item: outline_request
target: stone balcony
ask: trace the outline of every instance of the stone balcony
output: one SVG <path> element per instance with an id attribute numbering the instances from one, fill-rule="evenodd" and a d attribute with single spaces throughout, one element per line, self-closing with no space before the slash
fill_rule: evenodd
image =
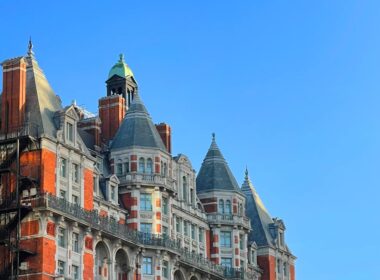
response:
<path id="1" fill-rule="evenodd" d="M 249 218 L 242 216 L 235 215 L 229 214 L 222 214 L 216 213 L 214 214 L 207 214 L 207 219 L 209 223 L 213 224 L 222 225 L 241 226 L 248 229 L 251 229 L 251 226 Z"/>
<path id="2" fill-rule="evenodd" d="M 174 183 L 173 179 L 172 179 L 167 176 L 166 176 L 159 174 L 145 174 L 133 172 L 131 172 L 118 176 L 120 183 L 121 186 L 126 185 L 144 185 L 148 186 L 161 187 L 165 188 L 174 192 L 175 191 L 174 187 Z"/>

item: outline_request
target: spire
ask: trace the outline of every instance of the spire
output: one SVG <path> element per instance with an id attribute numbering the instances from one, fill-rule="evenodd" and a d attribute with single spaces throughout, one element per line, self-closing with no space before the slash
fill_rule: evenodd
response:
<path id="1" fill-rule="evenodd" d="M 159 149 L 166 152 L 167 151 L 157 130 L 153 123 L 151 118 L 138 93 L 136 93 L 133 100 L 131 105 L 127 112 L 125 117 L 118 130 L 111 145 L 112 150 L 113 149 L 130 148 L 134 147 Z"/>
<path id="2" fill-rule="evenodd" d="M 239 191 L 239 187 L 220 150 L 215 140 L 215 133 L 212 133 L 212 139 L 210 147 L 205 157 L 198 175 L 196 180 L 197 192 L 216 190 Z"/>
<path id="3" fill-rule="evenodd" d="M 28 44 L 28 51 L 27 53 L 29 57 L 34 57 L 33 46 L 32 39 L 30 36 Z"/>

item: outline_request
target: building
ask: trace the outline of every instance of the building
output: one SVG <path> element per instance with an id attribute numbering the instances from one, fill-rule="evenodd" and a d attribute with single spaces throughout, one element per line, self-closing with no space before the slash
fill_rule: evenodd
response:
<path id="1" fill-rule="evenodd" d="M 171 155 L 171 127 L 166 123 L 154 124 L 141 98 L 134 75 L 122 56 L 109 72 L 106 95 L 100 99 L 98 115 L 91 114 L 74 103 L 65 107 L 50 86 L 34 55 L 30 41 L 27 55 L 5 60 L 3 64 L 3 84 L 0 108 L 0 244 L 0 279 L 84 279 L 129 279 L 175 280 L 230 279 L 295 280 L 294 258 L 285 242 L 285 227 L 283 221 L 269 215 L 250 180 L 247 171 L 244 183 L 240 187 L 230 170 L 213 136 L 200 171 L 196 174 L 188 157 L 182 154 L 175 156 Z"/>

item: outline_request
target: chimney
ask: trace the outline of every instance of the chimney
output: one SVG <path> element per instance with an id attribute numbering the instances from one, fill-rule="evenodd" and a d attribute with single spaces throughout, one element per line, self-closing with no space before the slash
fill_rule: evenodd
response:
<path id="1" fill-rule="evenodd" d="M 88 133 L 94 137 L 94 144 L 99 147 L 101 146 L 101 122 L 99 118 L 95 117 L 92 118 L 80 120 L 77 125 L 78 125 L 78 128 L 80 128 Z"/>
<path id="2" fill-rule="evenodd" d="M 156 125 L 156 128 L 161 137 L 162 140 L 168 152 L 171 153 L 171 128 L 168 124 L 162 123 Z"/>
<path id="3" fill-rule="evenodd" d="M 125 100 L 121 95 L 112 95 L 99 99 L 99 115 L 101 122 L 101 139 L 104 143 L 108 144 L 109 141 L 113 139 L 126 113 Z"/>
<path id="4" fill-rule="evenodd" d="M 26 60 L 22 57 L 10 59 L 2 63 L 3 71 L 3 89 L 1 107 L 1 123 L 0 132 L 5 133 L 15 131 L 24 124 L 26 92 Z"/>

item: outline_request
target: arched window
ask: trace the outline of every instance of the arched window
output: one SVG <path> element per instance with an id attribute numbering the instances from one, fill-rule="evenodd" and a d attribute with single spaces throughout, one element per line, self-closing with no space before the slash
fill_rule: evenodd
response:
<path id="1" fill-rule="evenodd" d="M 161 175 L 164 175 L 164 165 L 162 160 L 161 162 L 161 167 L 160 165 L 161 171 Z"/>
<path id="2" fill-rule="evenodd" d="M 141 157 L 139 160 L 139 172 L 141 173 L 145 173 L 145 159 Z"/>
<path id="3" fill-rule="evenodd" d="M 183 188 L 182 186 L 183 200 L 186 201 L 187 201 L 187 181 L 185 176 L 183 176 Z"/>
<path id="4" fill-rule="evenodd" d="M 226 200 L 225 211 L 226 214 L 231 214 L 232 213 L 231 208 L 231 201 L 230 200 Z"/>
<path id="5" fill-rule="evenodd" d="M 146 173 L 148 174 L 152 174 L 153 172 L 153 162 L 151 158 L 148 158 L 147 160 Z"/>
<path id="6" fill-rule="evenodd" d="M 224 202 L 221 198 L 219 201 L 219 211 L 218 212 L 222 214 L 224 214 Z"/>

